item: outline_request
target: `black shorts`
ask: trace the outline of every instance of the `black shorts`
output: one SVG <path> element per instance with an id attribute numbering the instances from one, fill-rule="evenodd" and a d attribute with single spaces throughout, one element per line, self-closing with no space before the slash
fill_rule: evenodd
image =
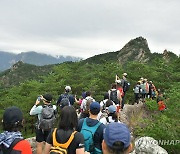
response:
<path id="1" fill-rule="evenodd" d="M 40 129 L 36 129 L 36 140 L 37 142 L 41 142 L 45 141 L 46 143 L 46 140 L 51 130 L 48 131 L 44 131 Z"/>

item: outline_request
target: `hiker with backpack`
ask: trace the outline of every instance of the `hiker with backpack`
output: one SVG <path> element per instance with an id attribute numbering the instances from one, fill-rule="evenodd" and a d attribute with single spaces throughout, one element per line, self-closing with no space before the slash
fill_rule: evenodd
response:
<path id="1" fill-rule="evenodd" d="M 43 152 L 43 142 L 46 142 L 47 137 L 49 134 L 51 130 L 54 126 L 56 115 L 56 106 L 51 104 L 52 98 L 53 97 L 49 94 L 45 94 L 38 97 L 36 101 L 34 106 L 32 107 L 30 111 L 30 115 L 37 115 L 38 117 L 38 121 L 36 127 L 36 138 L 37 150 L 37 154 L 42 154 Z M 43 104 L 41 105 L 39 105 L 42 100 Z"/>
<path id="2" fill-rule="evenodd" d="M 32 151 L 30 143 L 26 140 L 25 141 L 22 135 L 21 130 L 23 127 L 23 114 L 21 110 L 17 107 L 13 106 L 6 109 L 3 115 L 2 124 L 4 132 L 3 131 L 0 135 L 0 154 L 32 154 Z"/>
<path id="3" fill-rule="evenodd" d="M 116 111 L 116 107 L 113 105 L 111 105 L 108 107 L 107 116 L 100 119 L 100 122 L 104 124 L 105 125 L 106 125 L 112 122 L 121 122 L 118 120 L 118 116 Z"/>
<path id="4" fill-rule="evenodd" d="M 131 137 L 130 132 L 126 125 L 122 123 L 113 122 L 113 123 L 108 124 L 104 131 L 104 139 L 102 143 L 103 154 L 129 154 L 132 150 Z"/>
<path id="5" fill-rule="evenodd" d="M 140 89 L 141 94 L 142 102 L 145 102 L 146 88 L 146 83 L 144 79 L 140 85 L 141 91 Z"/>
<path id="6" fill-rule="evenodd" d="M 84 99 L 83 100 L 81 104 L 81 109 L 82 111 L 80 115 L 80 119 L 84 118 L 89 117 L 89 108 L 91 103 L 96 101 L 94 99 L 91 95 L 91 93 L 92 92 L 88 91 L 86 93 L 86 98 Z"/>
<path id="7" fill-rule="evenodd" d="M 84 154 L 84 139 L 83 135 L 79 132 L 76 131 L 76 129 L 78 125 L 78 120 L 77 116 L 76 111 L 72 106 L 65 106 L 62 110 L 60 114 L 60 117 L 58 127 L 51 131 L 47 139 L 47 141 L 45 147 L 45 154 L 58 154 L 62 153 L 67 154 Z"/>
<path id="8" fill-rule="evenodd" d="M 114 83 L 111 85 L 111 89 L 108 91 L 109 95 L 109 99 L 113 101 L 115 104 L 117 108 L 117 111 L 118 113 L 121 105 L 122 100 L 121 95 L 119 90 L 117 90 L 116 85 L 116 83 Z"/>
<path id="9" fill-rule="evenodd" d="M 160 91 L 159 91 L 157 99 L 158 106 L 158 110 L 162 112 L 163 111 L 167 109 L 166 107 L 165 100 L 165 99 L 162 92 Z"/>
<path id="10" fill-rule="evenodd" d="M 61 107 L 59 108 L 61 109 L 66 106 L 69 106 L 74 104 L 75 100 L 74 96 L 70 94 L 71 90 L 71 87 L 69 86 L 65 86 L 65 93 L 60 95 L 60 96 L 57 102 L 57 106 Z"/>
<path id="11" fill-rule="evenodd" d="M 103 113 L 106 109 L 106 103 L 109 99 L 109 93 L 107 91 L 104 95 L 104 99 L 100 102 L 101 110 Z"/>
<path id="12" fill-rule="evenodd" d="M 149 84 L 147 79 L 143 79 L 145 80 L 145 85 L 146 93 L 145 97 L 148 98 L 149 98 Z"/>
<path id="13" fill-rule="evenodd" d="M 77 130 L 83 134 L 85 142 L 85 151 L 90 152 L 92 154 L 102 154 L 102 146 L 101 146 L 103 138 L 103 131 L 105 127 L 105 125 L 98 121 L 97 118 L 98 114 L 100 110 L 100 104 L 97 102 L 92 102 L 90 105 L 89 114 L 90 116 L 86 118 L 80 119 L 79 121 L 78 128 Z"/>
<path id="14" fill-rule="evenodd" d="M 139 103 L 140 93 L 141 89 L 140 84 L 140 82 L 138 81 L 133 90 L 134 92 L 135 99 L 132 105 L 134 105 L 134 102 L 138 104 Z"/>
<path id="15" fill-rule="evenodd" d="M 121 84 L 123 88 L 124 96 L 122 97 L 121 110 L 123 110 L 125 102 L 125 96 L 127 91 L 129 90 L 130 86 L 130 82 L 127 81 L 127 73 L 123 73 L 122 79 L 121 80 Z"/>
<path id="16" fill-rule="evenodd" d="M 106 103 L 109 99 L 109 94 L 107 91 L 104 95 L 104 99 L 100 102 L 100 108 L 101 106 L 100 111 L 98 115 L 98 118 L 97 119 L 99 120 L 106 115 L 107 115 L 106 110 Z"/>

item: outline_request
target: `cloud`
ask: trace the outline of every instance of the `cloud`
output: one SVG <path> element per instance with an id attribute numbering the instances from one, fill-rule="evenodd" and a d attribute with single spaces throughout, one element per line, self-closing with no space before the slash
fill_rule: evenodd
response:
<path id="1" fill-rule="evenodd" d="M 180 2 L 179 0 L 160 0 L 156 1 L 140 0 L 135 1 L 131 0 L 122 1 L 116 0 L 111 1 L 107 0 L 75 0 L 77 1 L 69 0 L 65 1 L 61 0 L 26 0 L 22 1 L 16 0 L 0 0 L 0 50 L 27 51 L 36 51 L 49 53 L 55 55 L 60 54 L 78 56 L 86 58 L 93 55 L 110 51 L 115 51 L 120 49 L 131 39 L 141 36 L 145 37 L 148 40 L 150 49 L 157 52 L 162 52 L 165 48 L 170 49 L 178 55 L 180 51 L 180 29 L 179 31 L 180 24 L 178 16 L 180 12 L 179 8 Z"/>

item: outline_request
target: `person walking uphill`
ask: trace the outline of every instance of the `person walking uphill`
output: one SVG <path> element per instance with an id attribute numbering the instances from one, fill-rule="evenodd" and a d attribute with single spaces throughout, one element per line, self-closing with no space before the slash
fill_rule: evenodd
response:
<path id="1" fill-rule="evenodd" d="M 103 138 L 103 131 L 105 127 L 105 125 L 98 121 L 97 118 L 98 114 L 100 111 L 100 104 L 97 102 L 92 102 L 90 105 L 90 107 L 89 112 L 90 116 L 86 118 L 80 119 L 77 130 L 83 134 L 85 142 L 85 151 L 90 152 L 92 154 L 102 154 L 102 146 L 101 146 Z"/>
<path id="2" fill-rule="evenodd" d="M 119 111 L 122 100 L 121 94 L 119 90 L 117 90 L 117 89 L 116 85 L 117 87 L 116 83 L 114 83 L 111 85 L 111 89 L 108 91 L 109 95 L 109 99 L 113 101 L 115 103 L 117 110 L 118 113 Z"/>
<path id="3" fill-rule="evenodd" d="M 123 89 L 124 94 L 122 98 L 121 110 L 122 109 L 123 109 L 125 101 L 125 95 L 128 90 L 129 90 L 130 86 L 130 84 L 127 80 L 127 73 L 123 73 L 123 78 L 122 76 L 121 82 Z"/>
<path id="4" fill-rule="evenodd" d="M 32 154 L 31 146 L 29 142 L 23 139 L 23 137 L 20 131 L 23 126 L 23 116 L 22 111 L 18 108 L 14 106 L 7 108 L 4 113 L 3 116 L 2 124 L 4 132 L 0 134 L 0 154 Z"/>
<path id="5" fill-rule="evenodd" d="M 76 129 L 78 125 L 78 120 L 77 116 L 76 111 L 72 106 L 65 106 L 62 110 L 60 114 L 60 120 L 57 129 L 52 130 L 47 139 L 47 141 L 45 147 L 45 153 L 43 154 L 48 154 L 52 152 L 59 151 L 60 154 L 63 151 L 68 153 L 66 154 L 84 154 L 84 139 L 82 134 L 76 131 Z"/>
<path id="6" fill-rule="evenodd" d="M 74 96 L 70 94 L 69 94 L 71 90 L 71 87 L 70 86 L 66 86 L 65 89 L 65 93 L 60 95 L 60 96 L 57 102 L 57 106 L 60 106 L 61 110 L 64 106 L 69 106 L 74 104 L 75 100 Z"/>
<path id="7" fill-rule="evenodd" d="M 55 118 L 56 106 L 51 104 L 52 98 L 53 97 L 49 94 L 45 94 L 45 95 L 40 96 L 36 101 L 35 105 L 31 108 L 30 113 L 30 115 L 36 115 L 38 116 L 38 120 L 36 130 L 36 138 L 37 150 L 37 154 L 42 154 L 43 148 L 43 144 L 44 140 L 46 143 L 47 136 L 48 136 L 50 132 L 53 127 L 55 120 Z M 43 103 L 43 105 L 39 105 L 40 101 L 44 102 Z"/>

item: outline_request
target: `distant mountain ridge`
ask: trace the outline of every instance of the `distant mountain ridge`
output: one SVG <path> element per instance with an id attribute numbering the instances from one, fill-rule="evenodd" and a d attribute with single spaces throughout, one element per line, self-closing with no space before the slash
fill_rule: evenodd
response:
<path id="1" fill-rule="evenodd" d="M 67 57 L 63 56 L 55 57 L 45 54 L 38 53 L 33 51 L 29 52 L 23 52 L 19 54 L 16 54 L 8 52 L 0 51 L 0 71 L 3 71 L 10 68 L 11 66 L 19 61 L 21 61 L 25 63 L 32 64 L 37 66 L 41 66 L 51 64 L 55 64 L 62 63 L 68 61 L 73 61 L 71 62 L 78 61 L 81 59 L 79 57 L 65 56 Z"/>

